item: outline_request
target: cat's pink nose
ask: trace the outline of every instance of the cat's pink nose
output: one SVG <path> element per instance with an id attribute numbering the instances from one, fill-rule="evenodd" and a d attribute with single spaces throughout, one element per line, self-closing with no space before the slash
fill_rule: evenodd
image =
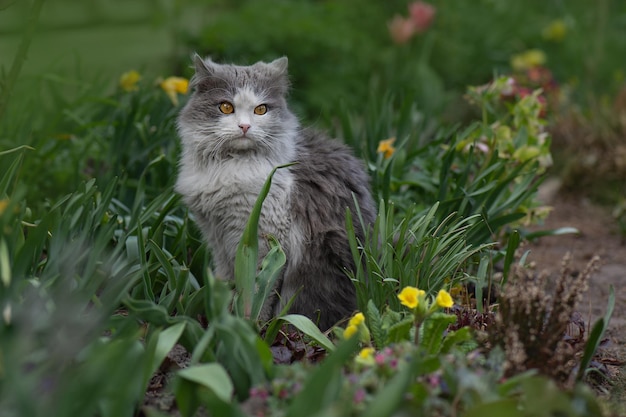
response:
<path id="1" fill-rule="evenodd" d="M 239 124 L 239 126 L 243 132 L 244 136 L 246 134 L 250 127 L 250 125 L 248 124 Z"/>

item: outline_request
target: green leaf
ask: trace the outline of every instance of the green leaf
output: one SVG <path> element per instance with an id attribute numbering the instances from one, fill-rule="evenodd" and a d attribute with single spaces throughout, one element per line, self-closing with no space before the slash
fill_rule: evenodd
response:
<path id="1" fill-rule="evenodd" d="M 338 399 L 341 392 L 341 387 L 342 371 L 344 366 L 353 356 L 358 348 L 358 338 L 350 338 L 340 344 L 334 352 L 326 358 L 322 364 L 314 370 L 304 384 L 299 394 L 293 399 L 291 404 L 287 410 L 286 417 L 309 417 L 321 412 L 328 408 L 332 403 Z"/>
<path id="2" fill-rule="evenodd" d="M 278 318 L 277 320 L 286 322 L 292 325 L 305 334 L 313 339 L 328 351 L 330 352 L 335 350 L 335 346 L 319 329 L 308 317 L 297 314 L 290 314 Z"/>
<path id="3" fill-rule="evenodd" d="M 504 417 L 502 416 L 511 417 L 525 417 L 526 415 L 519 409 L 519 405 L 515 399 L 503 399 L 492 402 L 480 404 L 471 408 L 462 415 L 465 417 Z"/>
<path id="4" fill-rule="evenodd" d="M 235 258 L 235 281 L 238 297 L 235 304 L 235 311 L 240 316 L 249 317 L 251 311 L 258 261 L 258 225 L 261 213 L 263 202 L 269 193 L 273 176 L 278 169 L 288 167 L 294 164 L 286 164 L 273 168 L 263 186 L 252 210 L 245 229 L 238 246 Z"/>
<path id="5" fill-rule="evenodd" d="M 9 287 L 11 283 L 11 263 L 9 253 L 8 246 L 4 237 L 0 237 L 0 281 L 5 287 Z"/>
<path id="6" fill-rule="evenodd" d="M 503 276 L 502 280 L 501 285 L 505 285 L 508 279 L 510 267 L 514 259 L 516 250 L 519 246 L 520 238 L 520 234 L 518 230 L 514 230 L 510 235 L 508 240 L 506 253 L 505 255 L 503 267 Z"/>
<path id="7" fill-rule="evenodd" d="M 214 323 L 215 333 L 214 339 L 217 343 L 215 350 L 217 359 L 228 371 L 231 376 L 238 399 L 242 400 L 247 397 L 250 387 L 266 381 L 266 373 L 271 370 L 272 356 L 268 345 L 261 340 L 256 330 L 247 319 L 229 315 L 221 317 L 219 321 Z"/>
<path id="8" fill-rule="evenodd" d="M 9 194 L 9 190 L 10 182 L 14 180 L 19 168 L 21 165 L 23 157 L 23 153 L 21 153 L 14 158 L 12 163 L 7 169 L 5 168 L 2 178 L 0 180 L 0 199 Z M 0 151 L 0 156 L 19 151 L 26 149 L 29 150 L 35 150 L 28 146 L 23 145 L 15 148 L 4 151 Z"/>
<path id="9" fill-rule="evenodd" d="M 422 328 L 422 334 L 420 340 L 420 346 L 424 348 L 429 354 L 437 354 L 441 350 L 443 342 L 443 334 L 450 324 L 454 323 L 457 319 L 455 315 L 451 315 L 439 312 L 436 312 L 425 319 Z"/>
<path id="10" fill-rule="evenodd" d="M 414 320 L 412 316 L 399 322 L 392 324 L 387 331 L 386 345 L 393 343 L 397 343 L 403 341 L 409 340 L 411 328 L 414 326 Z"/>
<path id="11" fill-rule="evenodd" d="M 221 400 L 225 402 L 230 402 L 233 392 L 233 385 L 231 380 L 224 368 L 220 364 L 214 363 L 193 366 L 177 371 L 177 377 L 193 382 L 204 387 L 217 396 Z"/>
<path id="12" fill-rule="evenodd" d="M 286 316 L 291 307 L 299 293 L 301 290 L 300 288 L 287 302 L 277 316 L 269 321 L 269 324 L 266 331 L 265 338 L 266 343 L 270 344 L 274 341 L 280 330 L 282 324 L 281 317 Z"/>
<path id="13" fill-rule="evenodd" d="M 606 312 L 604 317 L 599 319 L 594 325 L 591 331 L 583 352 L 576 378 L 577 382 L 582 380 L 589 365 L 595 353 L 601 342 L 603 336 L 608 326 L 608 324 L 613 312 L 615 304 L 615 294 L 614 287 L 611 285 L 609 289 L 609 298 Z"/>
<path id="14" fill-rule="evenodd" d="M 367 306 L 367 316 L 369 325 L 370 333 L 374 341 L 375 346 L 379 349 L 383 348 L 385 345 L 386 337 L 386 333 L 382 325 L 382 318 L 380 313 L 374 302 L 370 299 Z"/>
<path id="15" fill-rule="evenodd" d="M 477 273 L 475 279 L 475 292 L 476 308 L 480 314 L 484 312 L 483 304 L 483 289 L 488 286 L 487 273 L 487 269 L 489 265 L 490 260 L 488 256 L 483 256 L 480 261 Z"/>
<path id="16" fill-rule="evenodd" d="M 250 320 L 257 321 L 263 305 L 267 299 L 270 293 L 276 287 L 276 283 L 285 264 L 286 260 L 286 256 L 279 243 L 273 236 L 268 236 L 270 250 L 262 262 L 261 269 L 256 279 L 257 289 L 253 297 Z"/>
<path id="17" fill-rule="evenodd" d="M 376 396 L 372 400 L 363 417 L 382 417 L 393 416 L 405 399 L 406 393 L 409 385 L 414 378 L 416 360 L 413 360 L 400 370 L 392 379 L 385 383 L 384 388 L 380 390 Z"/>
<path id="18" fill-rule="evenodd" d="M 223 417 L 243 417 L 244 415 L 231 400 L 233 388 L 232 381 L 222 366 L 216 363 L 197 365 L 182 370 L 177 373 L 177 377 L 174 384 L 175 388 L 176 403 L 181 413 L 185 417 L 190 417 L 194 416 L 200 404 L 204 404 L 207 410 L 210 410 L 212 415 Z"/>
<path id="19" fill-rule="evenodd" d="M 123 301 L 123 303 L 129 310 L 131 312 L 138 315 L 142 319 L 158 326 L 165 326 L 169 321 L 170 316 L 166 309 L 162 306 L 158 305 L 152 301 L 135 299 L 127 297 Z"/>
<path id="20" fill-rule="evenodd" d="M 445 354 L 451 352 L 452 348 L 460 344 L 469 342 L 473 340 L 470 327 L 463 327 L 458 330 L 454 331 L 450 331 L 443 339 L 440 349 L 440 353 Z"/>
<path id="21" fill-rule="evenodd" d="M 497 391 L 500 396 L 505 396 L 514 395 L 514 394 L 524 380 L 531 378 L 537 375 L 538 371 L 535 369 L 531 369 L 503 380 L 497 387 Z"/>
<path id="22" fill-rule="evenodd" d="M 556 236 L 568 234 L 580 234 L 580 232 L 577 228 L 571 227 L 564 227 L 560 228 L 547 230 L 542 230 L 525 234 L 524 236 L 527 240 L 531 240 L 547 236 Z"/>
<path id="23" fill-rule="evenodd" d="M 144 382 L 147 383 L 150 378 L 159 367 L 168 354 L 173 348 L 180 338 L 185 328 L 186 322 L 180 322 L 163 330 L 156 335 L 157 341 L 150 365 L 146 373 Z"/>

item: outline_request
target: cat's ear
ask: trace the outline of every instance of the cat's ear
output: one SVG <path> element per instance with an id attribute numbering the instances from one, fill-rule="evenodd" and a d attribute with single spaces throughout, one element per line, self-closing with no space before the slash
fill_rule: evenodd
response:
<path id="1" fill-rule="evenodd" d="M 193 60 L 195 72 L 190 81 L 190 87 L 194 89 L 200 89 L 200 87 L 203 83 L 203 81 L 209 78 L 214 75 L 215 71 L 215 67 L 217 64 L 213 63 L 210 58 L 203 59 L 200 55 L 194 53 Z"/>
<path id="2" fill-rule="evenodd" d="M 281 57 L 269 63 L 268 65 L 271 69 L 274 72 L 278 75 L 283 75 L 287 73 L 288 63 L 288 58 L 286 57 Z"/>
<path id="3" fill-rule="evenodd" d="M 210 76 L 214 74 L 214 64 L 210 58 L 203 59 L 201 56 L 196 53 L 193 57 L 193 61 L 196 75 L 199 77 Z"/>

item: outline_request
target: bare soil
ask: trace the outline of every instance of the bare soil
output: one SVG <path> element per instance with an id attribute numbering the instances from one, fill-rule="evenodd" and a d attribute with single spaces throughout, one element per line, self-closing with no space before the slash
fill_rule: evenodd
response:
<path id="1" fill-rule="evenodd" d="M 543 225 L 534 229 L 556 229 L 564 227 L 575 227 L 580 233 L 555 236 L 545 236 L 531 243 L 527 248 L 531 251 L 527 261 L 534 262 L 537 271 L 546 271 L 552 279 L 560 274 L 561 261 L 567 252 L 571 253 L 571 267 L 573 271 L 582 271 L 595 254 L 601 258 L 600 267 L 590 278 L 588 291 L 578 309 L 588 326 L 592 326 L 595 321 L 605 315 L 611 285 L 615 292 L 615 308 L 605 335 L 606 341 L 598 355 L 606 360 L 602 361 L 608 366 L 610 375 L 623 389 L 626 359 L 626 247 L 625 236 L 621 235 L 617 223 L 609 208 L 594 204 L 584 197 L 558 193 L 558 184 L 548 181 L 540 192 L 540 198 L 553 209 Z"/>

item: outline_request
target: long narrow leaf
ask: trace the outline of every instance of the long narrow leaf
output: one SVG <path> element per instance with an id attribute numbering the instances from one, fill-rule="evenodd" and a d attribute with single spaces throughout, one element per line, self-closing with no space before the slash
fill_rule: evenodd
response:
<path id="1" fill-rule="evenodd" d="M 240 315 L 249 316 L 251 311 L 254 288 L 254 281 L 256 276 L 258 261 L 258 225 L 261 213 L 263 202 L 269 193 L 273 176 L 278 169 L 288 167 L 294 164 L 287 164 L 276 167 L 271 171 L 262 188 L 252 210 L 242 237 L 238 245 L 235 260 L 235 279 L 236 289 L 238 296 L 235 308 L 236 312 Z"/>
<path id="2" fill-rule="evenodd" d="M 613 313 L 615 302 L 615 294 L 614 287 L 611 285 L 609 289 L 609 297 L 607 306 L 607 310 L 604 317 L 599 319 L 594 325 L 585 346 L 577 374 L 576 380 L 580 381 L 582 380 L 589 365 L 595 353 L 601 342 L 603 336 L 608 326 L 609 321 Z"/>
<path id="3" fill-rule="evenodd" d="M 270 250 L 264 259 L 262 263 L 261 269 L 256 280 L 257 284 L 257 290 L 253 297 L 250 318 L 255 321 L 258 320 L 262 307 L 272 290 L 276 287 L 276 283 L 285 264 L 286 260 L 286 256 L 279 243 L 274 237 L 270 236 L 269 238 Z"/>

